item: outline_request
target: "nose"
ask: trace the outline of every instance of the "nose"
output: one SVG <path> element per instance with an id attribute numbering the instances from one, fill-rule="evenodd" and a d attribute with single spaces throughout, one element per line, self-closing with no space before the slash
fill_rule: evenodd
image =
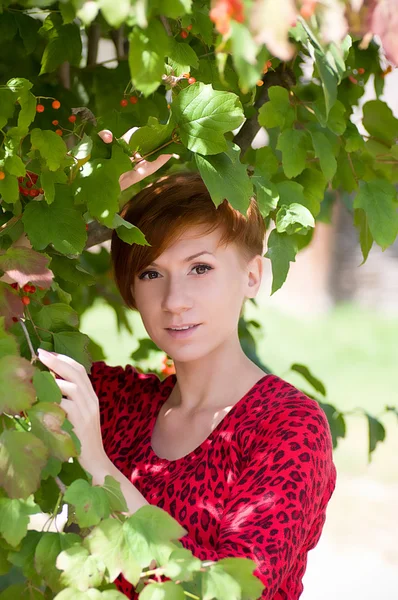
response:
<path id="1" fill-rule="evenodd" d="M 187 286 L 181 279 L 169 277 L 164 287 L 162 302 L 162 310 L 178 314 L 192 307 L 192 299 Z"/>

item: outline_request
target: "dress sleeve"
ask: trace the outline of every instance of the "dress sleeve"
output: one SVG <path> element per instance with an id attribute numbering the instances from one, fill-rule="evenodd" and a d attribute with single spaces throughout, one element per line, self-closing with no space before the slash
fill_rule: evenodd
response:
<path id="1" fill-rule="evenodd" d="M 287 577 L 298 556 L 315 546 L 320 536 L 325 517 L 326 505 L 334 489 L 336 473 L 332 458 L 332 447 L 329 425 L 323 412 L 316 403 L 307 398 L 310 409 L 282 411 L 280 415 L 262 423 L 254 437 L 249 461 L 237 480 L 228 499 L 221 519 L 218 539 L 214 551 L 199 545 L 188 535 L 180 539 L 181 544 L 202 560 L 217 560 L 230 556 L 251 558 L 258 566 L 253 572 L 265 586 L 261 600 L 271 600 Z"/>

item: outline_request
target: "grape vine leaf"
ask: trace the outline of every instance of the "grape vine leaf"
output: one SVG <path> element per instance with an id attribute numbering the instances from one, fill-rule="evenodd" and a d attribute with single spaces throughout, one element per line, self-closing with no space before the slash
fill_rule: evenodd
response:
<path id="1" fill-rule="evenodd" d="M 398 234 L 398 213 L 397 192 L 392 183 L 382 179 L 375 179 L 370 181 L 360 181 L 360 188 L 358 193 L 354 200 L 354 209 L 363 209 L 366 214 L 368 221 L 369 229 L 376 243 L 381 247 L 383 251 L 394 242 Z"/>
<path id="2" fill-rule="evenodd" d="M 196 82 L 180 92 L 172 104 L 171 108 L 173 117 L 179 128 L 179 134 L 184 145 L 192 151 L 206 156 L 227 151 L 228 147 L 224 134 L 235 129 L 242 124 L 244 117 L 242 106 L 238 97 L 231 92 L 217 91 L 213 89 L 211 84 L 204 84 L 200 82 Z"/>
<path id="3" fill-rule="evenodd" d="M 268 240 L 268 249 L 265 257 L 271 260 L 273 278 L 272 285 L 271 295 L 281 288 L 286 279 L 289 270 L 290 262 L 295 262 L 295 258 L 298 250 L 297 245 L 293 237 L 283 233 L 278 233 L 276 229 L 271 231 Z"/>
<path id="4" fill-rule="evenodd" d="M 0 531 L 5 540 L 12 546 L 17 547 L 26 534 L 29 523 L 29 515 L 40 512 L 40 507 L 34 503 L 33 495 L 29 495 L 25 500 L 13 498 L 0 498 Z"/>
<path id="5" fill-rule="evenodd" d="M 40 474 L 47 461 L 49 455 L 48 450 L 44 443 L 30 432 L 22 432 L 14 430 L 4 430 L 0 437 L 0 484 L 6 491 L 10 498 L 17 498 L 26 499 L 40 487 Z"/>

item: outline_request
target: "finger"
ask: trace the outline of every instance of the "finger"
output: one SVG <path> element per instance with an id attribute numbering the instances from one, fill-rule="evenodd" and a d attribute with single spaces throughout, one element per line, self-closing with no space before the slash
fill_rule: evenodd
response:
<path id="1" fill-rule="evenodd" d="M 78 388 L 77 387 L 75 383 L 61 379 L 57 378 L 55 378 L 55 382 L 56 382 L 64 397 L 65 396 L 70 401 L 76 399 L 76 393 Z"/>
<path id="2" fill-rule="evenodd" d="M 69 381 L 77 381 L 82 382 L 82 378 L 83 372 L 87 376 L 84 366 L 68 356 L 60 354 L 45 353 L 39 347 L 38 352 L 39 360 L 49 368 L 63 378 Z"/>
<path id="3" fill-rule="evenodd" d="M 147 160 L 140 161 L 134 169 L 122 174 L 119 179 L 119 184 L 122 190 L 124 190 L 148 176 L 154 173 L 166 163 L 170 158 L 174 158 L 179 155 L 167 154 L 163 154 L 155 160 L 151 162 L 145 161 Z"/>
<path id="4" fill-rule="evenodd" d="M 113 140 L 113 135 L 111 131 L 109 130 L 101 130 L 98 134 L 101 139 L 106 143 L 111 143 Z"/>
<path id="5" fill-rule="evenodd" d="M 136 127 L 133 127 L 124 133 L 121 137 L 121 139 L 122 139 L 128 143 L 129 143 L 131 137 L 134 132 L 138 129 L 140 128 Z"/>

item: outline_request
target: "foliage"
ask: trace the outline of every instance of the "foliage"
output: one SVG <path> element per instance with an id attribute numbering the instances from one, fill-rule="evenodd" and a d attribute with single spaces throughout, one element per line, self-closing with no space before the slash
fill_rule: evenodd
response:
<path id="1" fill-rule="evenodd" d="M 330 222 L 331 204 L 341 195 L 350 195 L 353 224 L 357 229 L 365 262 L 374 242 L 385 250 L 397 237 L 398 121 L 380 97 L 390 66 L 371 34 L 379 34 L 388 61 L 398 63 L 395 0 L 369 3 L 307 0 L 216 0 L 211 4 L 205 0 L 97 0 L 23 1 L 0 0 L 0 276 L 0 566 L 3 576 L 15 568 L 18 577 L 0 598 L 107 599 L 123 598 L 112 583 L 120 573 L 140 590 L 142 600 L 202 594 L 204 598 L 258 598 L 263 586 L 253 574 L 254 562 L 236 556 L 206 565 L 178 543 L 185 531 L 167 513 L 151 505 L 129 517 L 118 482 L 108 476 L 103 486 L 91 486 L 91 477 L 79 465 L 80 444 L 60 405 L 60 390 L 36 356 L 38 346 L 71 356 L 90 370 L 92 361 L 104 359 L 103 349 L 79 331 L 79 318 L 100 294 L 116 311 L 118 328 L 129 327 L 125 309 L 110 276 L 108 249 L 91 252 L 91 247 L 110 238 L 113 228 L 127 243 L 147 244 L 143 234 L 117 214 L 131 195 L 161 174 L 182 169 L 199 170 L 216 206 L 225 198 L 244 215 L 254 193 L 267 228 L 271 230 L 265 256 L 272 261 L 272 294 L 282 287 L 298 252 L 310 244 L 317 221 Z M 135 152 L 150 161 L 167 152 L 178 153 L 160 172 L 120 193 L 119 177 L 143 160 Z M 79 534 L 28 531 L 29 515 L 43 511 L 51 513 L 50 524 L 59 511 L 64 502 Z M 317 398 L 328 417 L 335 445 L 345 434 L 344 414 Z M 364 136 L 350 119 L 368 84 L 374 86 L 376 98 L 363 105 Z M 261 368 L 247 322 L 240 320 L 239 333 L 244 350 Z M 369 454 L 386 434 L 381 422 L 369 414 Z M 302 364 L 291 366 L 325 399 L 325 386 Z M 114 43 L 116 60 L 97 63 L 99 40 Z M 269 135 L 266 146 L 255 149 L 250 145 L 261 127 Z M 97 134 L 104 129 L 114 132 L 113 143 L 105 144 Z M 132 127 L 138 127 L 128 143 L 120 137 Z M 144 342 L 135 359 L 154 348 Z"/>

